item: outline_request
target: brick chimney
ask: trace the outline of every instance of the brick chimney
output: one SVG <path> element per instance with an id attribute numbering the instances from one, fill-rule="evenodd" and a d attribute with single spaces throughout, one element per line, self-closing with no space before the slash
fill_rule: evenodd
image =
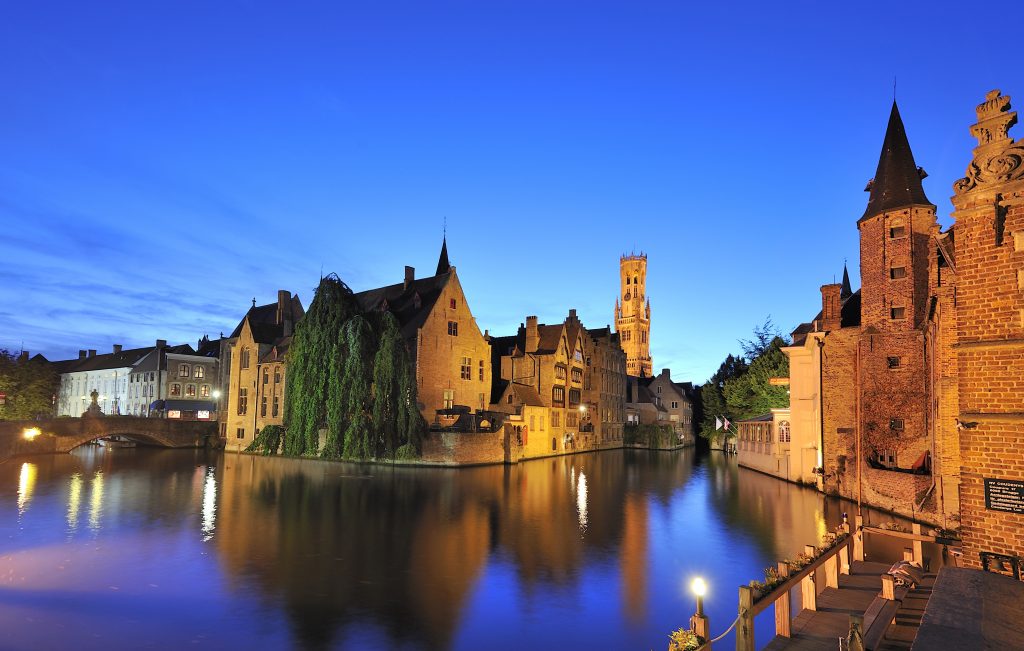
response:
<path id="1" fill-rule="evenodd" d="M 96 356 L 97 351 L 94 349 L 89 349 L 88 352 L 88 357 L 91 358 Z"/>
<path id="2" fill-rule="evenodd" d="M 570 309 L 569 312 L 569 320 L 572 321 L 578 321 L 577 313 L 576 309 Z"/>
<path id="3" fill-rule="evenodd" d="M 79 354 L 78 358 L 81 360 L 86 359 L 87 355 L 87 351 L 85 350 L 79 350 Z"/>
<path id="4" fill-rule="evenodd" d="M 820 327 L 822 331 L 838 330 L 841 326 L 841 297 L 842 284 L 829 284 L 821 286 L 822 306 L 822 315 Z"/>
<path id="5" fill-rule="evenodd" d="M 406 265 L 404 269 L 404 281 L 403 285 L 404 289 L 408 289 L 411 286 L 415 279 L 415 271 L 414 267 Z"/>
<path id="6" fill-rule="evenodd" d="M 539 344 L 538 316 L 527 316 L 526 321 L 525 346 L 525 353 L 532 353 L 537 351 Z"/>
<path id="7" fill-rule="evenodd" d="M 113 347 L 112 352 L 115 354 L 120 354 L 122 351 L 122 345 L 120 344 L 114 344 Z"/>
<path id="8" fill-rule="evenodd" d="M 670 369 L 663 368 L 661 371 L 661 377 L 665 378 L 667 380 L 671 381 L 671 378 L 670 373 L 671 373 Z"/>
<path id="9" fill-rule="evenodd" d="M 167 341 L 162 339 L 157 339 L 156 342 L 156 347 L 157 349 L 161 349 L 167 347 Z"/>
<path id="10" fill-rule="evenodd" d="M 277 302 L 276 319 L 275 323 L 279 325 L 283 325 L 286 318 L 290 318 L 290 300 L 291 296 L 289 291 L 285 290 L 278 290 L 277 295 Z"/>

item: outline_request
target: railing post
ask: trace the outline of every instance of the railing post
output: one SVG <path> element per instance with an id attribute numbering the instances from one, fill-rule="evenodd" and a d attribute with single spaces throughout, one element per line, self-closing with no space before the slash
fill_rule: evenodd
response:
<path id="1" fill-rule="evenodd" d="M 905 547 L 903 550 L 903 560 L 909 562 L 914 560 L 914 553 L 913 549 L 909 547 Z"/>
<path id="2" fill-rule="evenodd" d="M 894 577 L 887 573 L 881 575 L 881 595 L 884 599 L 891 600 L 895 600 L 895 586 Z"/>
<path id="3" fill-rule="evenodd" d="M 851 541 L 848 537 L 843 543 L 843 545 L 839 552 L 839 569 L 841 574 L 849 575 L 851 571 L 850 564 L 850 547 Z"/>
<path id="4" fill-rule="evenodd" d="M 864 542 L 863 519 L 862 515 L 857 515 L 855 519 L 854 544 L 853 559 L 856 562 L 860 562 L 864 561 Z"/>
<path id="5" fill-rule="evenodd" d="M 800 583 L 801 593 L 801 601 L 802 609 L 816 611 L 816 595 L 817 593 L 816 580 L 817 569 L 809 573 Z M 813 557 L 814 551 L 814 546 L 806 545 L 804 553 Z"/>
<path id="6" fill-rule="evenodd" d="M 922 567 L 924 566 L 923 559 L 923 545 L 921 540 L 914 540 L 912 543 L 913 557 L 913 561 Z M 918 535 L 922 535 L 922 526 L 918 523 L 912 523 L 912 532 Z"/>
<path id="7" fill-rule="evenodd" d="M 753 590 L 748 586 L 739 586 L 739 614 L 736 631 L 736 651 L 755 651 L 755 646 L 754 631 L 753 627 L 754 619 L 752 611 L 753 603 Z"/>
<path id="8" fill-rule="evenodd" d="M 823 567 L 825 575 L 825 579 L 826 587 L 838 588 L 838 550 L 830 551 L 831 556 L 824 562 Z"/>
<path id="9" fill-rule="evenodd" d="M 784 637 L 791 637 L 791 609 L 790 590 L 787 589 L 774 603 L 776 631 L 776 635 Z M 789 577 L 790 571 L 788 563 L 782 562 L 778 562 L 778 574 L 784 584 Z"/>

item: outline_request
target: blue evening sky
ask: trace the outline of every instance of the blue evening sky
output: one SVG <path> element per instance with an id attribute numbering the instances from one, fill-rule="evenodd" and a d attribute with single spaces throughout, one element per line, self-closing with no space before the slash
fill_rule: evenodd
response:
<path id="1" fill-rule="evenodd" d="M 976 15 L 964 2 L 805 3 L 517 2 L 10 2 L 0 16 L 0 224 L 0 346 L 64 359 L 82 348 L 146 345 L 161 337 L 179 343 L 232 330 L 252 301 L 272 302 L 279 287 L 297 292 L 307 306 L 321 272 L 336 272 L 357 291 L 401 280 L 405 263 L 432 274 L 447 216 L 449 249 L 480 327 L 508 335 L 530 313 L 551 324 L 575 307 L 586 326 L 611 323 L 620 253 L 648 252 L 654 368 L 671 367 L 677 380 L 703 381 L 766 314 L 787 331 L 819 310 L 819 286 L 839 277 L 845 257 L 858 287 L 858 235 L 855 224 L 866 204 L 865 182 L 874 174 L 894 84 L 916 160 L 930 173 L 925 189 L 947 225 L 951 187 L 970 161 L 975 106 L 992 87 L 1024 102 L 1024 74 L 1017 41 L 1024 5 L 1010 2 Z"/>

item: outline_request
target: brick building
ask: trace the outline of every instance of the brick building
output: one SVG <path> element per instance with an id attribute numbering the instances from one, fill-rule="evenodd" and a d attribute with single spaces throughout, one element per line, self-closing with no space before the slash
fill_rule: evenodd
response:
<path id="1" fill-rule="evenodd" d="M 915 164 L 897 107 L 893 106 L 876 176 L 867 186 L 872 195 L 858 226 L 861 236 L 861 289 L 855 293 L 844 284 L 822 286 L 822 311 L 814 320 L 795 329 L 793 345 L 784 350 L 791 359 L 791 396 L 793 436 L 819 437 L 822 489 L 946 527 L 961 525 L 967 564 L 1006 568 L 1013 560 L 992 561 L 994 555 L 1024 557 L 1024 387 L 1024 145 L 1008 136 L 1016 118 L 1007 97 L 993 90 L 977 108 L 977 122 L 970 131 L 979 140 L 965 177 L 954 184 L 954 225 L 943 233 L 920 182 L 925 173 Z"/>
<path id="2" fill-rule="evenodd" d="M 598 444 L 603 447 L 620 447 L 623 440 L 623 428 L 626 416 L 626 355 L 620 345 L 619 334 L 612 331 L 610 327 L 597 329 L 587 330 L 590 340 L 590 354 L 587 359 L 589 386 L 589 395 L 586 401 L 597 405 L 597 413 L 594 417 Z"/>
<path id="3" fill-rule="evenodd" d="M 650 353 L 650 325 L 651 315 L 650 302 L 646 292 L 647 256 L 642 254 L 638 255 L 621 256 L 620 261 L 620 294 L 616 301 L 614 313 L 615 329 L 627 358 L 627 374 L 640 377 L 651 377 L 653 365 Z"/>
<path id="4" fill-rule="evenodd" d="M 978 568 L 982 563 L 982 554 L 1002 554 L 1018 558 L 1024 557 L 1024 421 L 1024 142 L 1010 138 L 1008 131 L 1017 121 L 1016 112 L 1010 111 L 1010 99 L 994 89 L 976 109 L 977 121 L 970 132 L 978 141 L 965 177 L 954 183 L 952 232 L 938 252 L 943 258 L 955 240 L 955 252 L 941 269 L 954 286 L 956 335 L 955 349 L 957 397 L 937 404 L 942 414 L 958 413 L 960 464 L 960 510 L 966 562 Z M 937 330 L 939 336 L 952 331 L 942 319 Z M 939 356 L 939 368 L 950 361 L 946 353 Z"/>

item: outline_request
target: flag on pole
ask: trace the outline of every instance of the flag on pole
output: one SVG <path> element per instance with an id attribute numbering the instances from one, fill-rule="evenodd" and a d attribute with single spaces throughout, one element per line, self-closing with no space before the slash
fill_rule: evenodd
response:
<path id="1" fill-rule="evenodd" d="M 723 416 L 724 426 L 724 427 L 727 431 L 730 428 L 731 424 L 726 417 Z"/>

